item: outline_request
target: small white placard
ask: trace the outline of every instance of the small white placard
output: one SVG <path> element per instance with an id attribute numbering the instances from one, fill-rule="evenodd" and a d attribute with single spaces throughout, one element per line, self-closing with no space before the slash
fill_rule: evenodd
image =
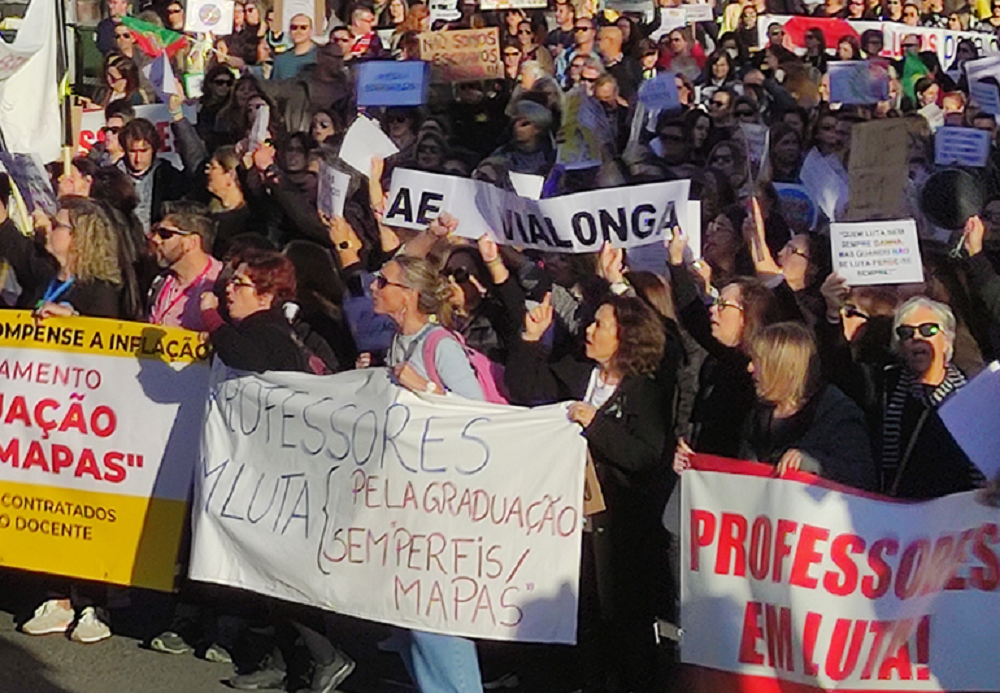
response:
<path id="1" fill-rule="evenodd" d="M 833 264 L 834 270 L 852 286 L 920 283 L 924 279 L 916 225 L 913 219 L 898 220 L 856 223 L 833 223 L 830 228 Z"/>
<path id="2" fill-rule="evenodd" d="M 940 165 L 955 165 L 967 167 L 984 167 L 988 159 L 991 142 L 991 136 L 989 132 L 974 128 L 948 126 L 939 128 L 935 135 L 935 164 Z"/>
<path id="3" fill-rule="evenodd" d="M 339 153 L 340 159 L 345 163 L 367 177 L 370 173 L 372 157 L 387 158 L 399 151 L 390 138 L 384 133 L 376 122 L 363 115 L 359 115 L 347 131 Z"/>

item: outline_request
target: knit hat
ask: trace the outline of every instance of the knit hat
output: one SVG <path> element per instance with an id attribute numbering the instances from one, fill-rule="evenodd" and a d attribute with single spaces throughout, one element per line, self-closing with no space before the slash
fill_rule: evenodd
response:
<path id="1" fill-rule="evenodd" d="M 977 179 L 967 172 L 959 169 L 945 169 L 930 176 L 924 185 L 919 198 L 920 209 L 933 224 L 944 229 L 954 230 L 963 228 L 969 217 L 980 214 L 985 202 L 984 192 Z"/>
<path id="2" fill-rule="evenodd" d="M 529 120 L 543 131 L 547 131 L 551 128 L 553 120 L 552 114 L 550 110 L 544 106 L 534 101 L 526 99 L 520 99 L 512 112 L 512 120 L 517 120 L 521 118 Z"/>

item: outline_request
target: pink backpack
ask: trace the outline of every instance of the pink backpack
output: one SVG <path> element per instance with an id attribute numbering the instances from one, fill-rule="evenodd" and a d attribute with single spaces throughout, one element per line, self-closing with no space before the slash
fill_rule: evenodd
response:
<path id="1" fill-rule="evenodd" d="M 450 338 L 456 340 L 464 350 L 475 373 L 486 401 L 491 403 L 508 404 L 508 399 L 504 389 L 504 370 L 503 366 L 492 361 L 486 356 L 480 352 L 467 346 L 463 337 L 459 334 L 442 327 L 431 331 L 426 338 L 423 349 L 423 358 L 428 377 L 444 391 L 444 386 L 438 374 L 434 357 L 436 347 L 444 339 Z"/>

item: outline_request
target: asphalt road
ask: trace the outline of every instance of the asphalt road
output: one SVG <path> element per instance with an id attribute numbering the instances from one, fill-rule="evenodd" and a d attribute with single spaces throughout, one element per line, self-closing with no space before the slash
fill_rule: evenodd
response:
<path id="1" fill-rule="evenodd" d="M 76 644 L 63 635 L 32 637 L 17 631 L 17 624 L 23 622 L 45 597 L 46 585 L 37 575 L 0 570 L 0 693 L 220 693 L 233 691 L 223 683 L 234 672 L 231 665 L 210 663 L 190 655 L 167 655 L 146 649 L 143 644 L 163 628 L 170 607 L 155 593 L 130 592 L 130 605 L 112 610 L 113 638 L 91 645 Z M 398 656 L 379 652 L 375 644 L 389 632 L 381 625 L 345 618 L 337 624 L 336 642 L 359 663 L 355 672 L 342 686 L 343 693 L 415 693 Z M 562 693 L 571 690 L 566 674 L 572 658 L 569 648 L 495 643 L 483 643 L 479 649 L 486 678 L 515 671 L 521 684 L 507 693 Z"/>

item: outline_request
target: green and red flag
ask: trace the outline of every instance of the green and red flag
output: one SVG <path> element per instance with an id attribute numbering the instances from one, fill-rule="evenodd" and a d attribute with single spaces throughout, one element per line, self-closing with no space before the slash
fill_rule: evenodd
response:
<path id="1" fill-rule="evenodd" d="M 168 57 L 172 57 L 179 51 L 188 47 L 188 38 L 183 34 L 146 22 L 126 16 L 121 18 L 121 23 L 131 31 L 139 48 L 149 56 L 155 58 L 165 52 Z"/>

